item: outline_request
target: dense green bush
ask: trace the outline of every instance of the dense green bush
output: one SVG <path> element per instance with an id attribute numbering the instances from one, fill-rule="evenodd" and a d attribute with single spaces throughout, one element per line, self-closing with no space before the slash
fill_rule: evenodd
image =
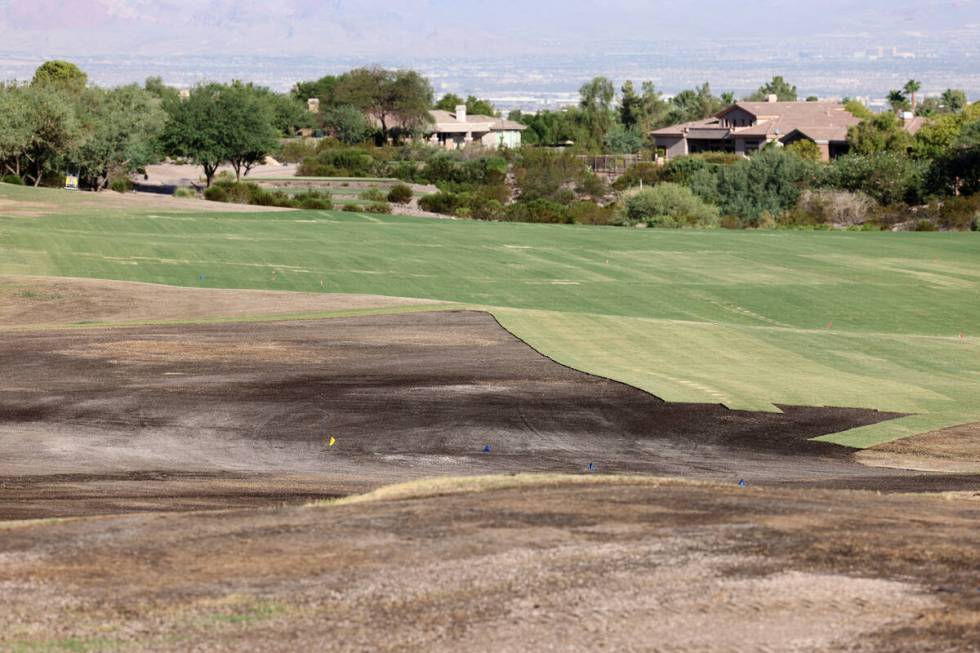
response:
<path id="1" fill-rule="evenodd" d="M 386 195 L 383 191 L 376 187 L 371 187 L 360 192 L 359 196 L 362 199 L 371 202 L 383 202 L 387 201 Z"/>
<path id="2" fill-rule="evenodd" d="M 830 187 L 855 192 L 862 192 L 874 198 L 881 204 L 915 203 L 920 202 L 925 194 L 925 180 L 928 164 L 911 159 L 904 155 L 885 152 L 867 155 L 851 154 L 837 159 L 824 170 L 823 185 Z"/>
<path id="3" fill-rule="evenodd" d="M 520 200 L 508 206 L 504 209 L 503 219 L 509 221 L 535 223 L 557 223 L 568 224 L 572 223 L 572 217 L 565 205 L 542 198 L 531 200 Z"/>
<path id="4" fill-rule="evenodd" d="M 127 178 L 115 178 L 110 183 L 110 189 L 115 192 L 120 193 L 124 193 L 132 191 L 134 187 L 132 182 Z"/>
<path id="5" fill-rule="evenodd" d="M 317 149 L 315 142 L 304 139 L 291 139 L 284 143 L 276 154 L 277 160 L 284 163 L 299 163 L 307 159 L 316 155 Z"/>
<path id="6" fill-rule="evenodd" d="M 400 183 L 391 187 L 387 196 L 387 201 L 397 204 L 410 204 L 414 194 L 412 188 L 405 184 Z"/>
<path id="7" fill-rule="evenodd" d="M 460 194 L 448 192 L 439 192 L 422 197 L 419 201 L 419 208 L 426 211 L 448 215 L 454 215 L 461 208 L 465 207 L 465 202 L 463 198 Z"/>
<path id="8" fill-rule="evenodd" d="M 572 222 L 576 224 L 593 225 L 611 225 L 616 223 L 616 209 L 612 206 L 605 207 L 590 201 L 585 200 L 573 202 L 568 208 L 568 212 Z"/>
<path id="9" fill-rule="evenodd" d="M 717 173 L 717 202 L 722 214 L 739 216 L 747 226 L 759 226 L 764 216 L 776 216 L 796 205 L 803 189 L 814 185 L 819 173 L 819 164 L 806 161 L 795 155 L 779 149 L 769 149 L 734 164 L 719 167 Z"/>
<path id="10" fill-rule="evenodd" d="M 177 188 L 174 193 L 174 197 L 181 198 L 195 198 L 199 195 L 194 189 L 188 188 Z"/>
<path id="11" fill-rule="evenodd" d="M 16 185 L 20 186 L 25 185 L 21 177 L 17 175 L 10 174 L 0 177 L 0 182 L 12 185 Z"/>
<path id="12" fill-rule="evenodd" d="M 802 193 L 796 206 L 777 217 L 777 225 L 787 227 L 829 225 L 841 227 L 848 227 L 865 223 L 875 206 L 874 200 L 862 193 L 825 189 L 812 191 L 808 189 Z"/>
<path id="13" fill-rule="evenodd" d="M 225 187 L 216 185 L 207 188 L 204 192 L 204 198 L 209 201 L 229 203 L 228 193 Z"/>
<path id="14" fill-rule="evenodd" d="M 377 214 L 392 214 L 392 208 L 390 204 L 386 202 L 372 202 L 367 204 L 362 207 L 363 212 Z"/>
<path id="15" fill-rule="evenodd" d="M 644 224 L 654 227 L 684 227 L 691 226 L 710 227 L 717 226 L 720 220 L 720 216 L 718 208 L 706 203 L 687 188 L 678 184 L 664 182 L 653 187 L 637 190 L 627 197 L 625 204 L 625 213 L 627 221 L 632 224 Z"/>
<path id="16" fill-rule="evenodd" d="M 313 156 L 305 158 L 298 168 L 298 176 L 327 177 L 349 177 L 360 178 L 377 176 L 381 170 L 383 166 L 367 149 L 354 147 L 318 147 L 318 152 Z"/>

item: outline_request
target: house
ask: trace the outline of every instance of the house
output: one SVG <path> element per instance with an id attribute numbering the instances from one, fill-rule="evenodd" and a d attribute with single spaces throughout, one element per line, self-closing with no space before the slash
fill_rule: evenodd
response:
<path id="1" fill-rule="evenodd" d="M 459 105 L 454 112 L 435 110 L 430 112 L 434 122 L 426 126 L 425 133 L 430 143 L 448 149 L 459 149 L 476 142 L 489 149 L 497 149 L 501 147 L 516 148 L 521 146 L 522 133 L 527 127 L 519 123 L 495 117 L 479 115 L 468 115 L 465 105 Z"/>
<path id="2" fill-rule="evenodd" d="M 839 103 L 829 102 L 779 102 L 774 95 L 765 102 L 738 102 L 710 118 L 656 130 L 651 133 L 657 147 L 665 149 L 667 159 L 707 151 L 720 151 L 748 155 L 773 141 L 786 145 L 805 139 L 817 144 L 825 161 L 846 153 L 848 129 L 861 122 Z"/>

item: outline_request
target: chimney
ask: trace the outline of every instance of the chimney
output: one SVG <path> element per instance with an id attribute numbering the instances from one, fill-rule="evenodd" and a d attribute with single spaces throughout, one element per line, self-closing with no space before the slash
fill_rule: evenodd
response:
<path id="1" fill-rule="evenodd" d="M 767 99 L 768 103 L 774 103 L 778 102 L 778 96 L 775 94 L 770 94 Z"/>
<path id="2" fill-rule="evenodd" d="M 320 111 L 320 100 L 317 98 L 309 98 L 307 104 L 308 102 L 308 109 L 309 113 L 318 114 Z"/>
<path id="3" fill-rule="evenodd" d="M 190 90 L 188 89 L 180 89 L 179 93 L 179 97 L 181 101 L 185 101 L 189 100 L 190 96 Z"/>
<path id="4" fill-rule="evenodd" d="M 467 122 L 467 109 L 465 105 L 458 105 L 455 112 L 456 120 L 459 122 Z"/>

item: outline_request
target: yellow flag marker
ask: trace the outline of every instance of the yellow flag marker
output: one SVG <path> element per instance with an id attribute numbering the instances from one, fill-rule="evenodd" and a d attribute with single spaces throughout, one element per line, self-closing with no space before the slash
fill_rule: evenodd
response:
<path id="1" fill-rule="evenodd" d="M 329 440 L 329 445 L 330 447 L 334 446 L 336 442 L 335 438 L 331 436 Z"/>

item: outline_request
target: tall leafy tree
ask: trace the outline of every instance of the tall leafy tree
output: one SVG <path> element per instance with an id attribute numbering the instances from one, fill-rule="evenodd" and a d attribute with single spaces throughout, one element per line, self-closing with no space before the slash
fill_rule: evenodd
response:
<path id="1" fill-rule="evenodd" d="M 229 162 L 235 170 L 237 178 L 263 159 L 277 145 L 277 132 L 273 124 L 272 111 L 260 93 L 248 85 L 234 82 L 232 85 L 212 84 L 195 87 L 186 101 L 180 102 L 170 116 L 162 137 L 162 143 L 167 154 L 188 159 L 203 168 L 209 187 L 218 168 L 223 162 Z"/>
<path id="2" fill-rule="evenodd" d="M 744 99 L 751 101 L 766 101 L 770 95 L 777 95 L 778 102 L 798 101 L 797 87 L 789 83 L 781 76 L 774 76 L 772 80 L 761 86 L 756 92 Z"/>
<path id="3" fill-rule="evenodd" d="M 592 147 L 600 146 L 604 143 L 606 135 L 614 124 L 615 116 L 612 110 L 612 104 L 615 97 L 615 86 L 608 78 L 600 76 L 593 79 L 582 86 L 580 90 L 580 117 L 586 133 Z"/>
<path id="4" fill-rule="evenodd" d="M 90 88 L 80 96 L 80 115 L 87 133 L 85 141 L 68 153 L 72 163 L 78 166 L 82 182 L 98 191 L 106 186 L 112 173 L 128 173 L 159 159 L 159 139 L 167 119 L 161 100 L 135 85 L 110 89 Z"/>
<path id="5" fill-rule="evenodd" d="M 55 172 L 65 164 L 65 156 L 75 147 L 85 140 L 85 132 L 79 119 L 76 105 L 72 98 L 61 89 L 49 84 L 43 84 L 25 89 L 31 134 L 29 143 L 23 154 L 22 176 L 35 186 L 39 186 L 46 173 Z"/>
<path id="6" fill-rule="evenodd" d="M 957 113 L 963 111 L 966 107 L 968 103 L 965 91 L 957 89 L 948 89 L 943 92 L 940 100 L 944 111 L 951 113 Z"/>
<path id="7" fill-rule="evenodd" d="M 669 123 L 674 124 L 699 120 L 710 117 L 720 111 L 731 102 L 731 98 L 718 97 L 714 95 L 708 82 L 697 88 L 680 91 L 671 101 L 669 112 Z"/>
<path id="8" fill-rule="evenodd" d="M 31 119 L 30 100 L 28 96 L 29 89 L 15 85 L 0 85 L 0 167 L 0 176 L 9 174 L 20 177 L 33 139 L 33 124 Z"/>
<path id="9" fill-rule="evenodd" d="M 429 82 L 415 71 L 404 70 L 392 71 L 379 68 L 361 68 L 345 73 L 339 80 L 335 90 L 336 100 L 356 107 L 380 124 L 383 139 L 388 140 L 394 127 L 400 131 L 415 132 L 432 120 L 428 110 L 433 104 L 433 91 Z"/>
<path id="10" fill-rule="evenodd" d="M 848 141 L 851 151 L 856 154 L 873 154 L 883 152 L 889 152 L 897 154 L 906 154 L 911 145 L 911 137 L 894 113 L 883 113 L 862 121 L 858 124 L 848 129 Z"/>
<path id="11" fill-rule="evenodd" d="M 438 101 L 433 108 L 439 110 L 451 112 L 455 111 L 457 107 L 465 104 L 465 101 L 458 95 L 451 93 L 445 93 Z"/>
<path id="12" fill-rule="evenodd" d="M 32 81 L 32 85 L 52 85 L 73 91 L 78 92 L 85 88 L 88 79 L 87 74 L 74 64 L 63 60 L 47 61 L 37 68 Z"/>

